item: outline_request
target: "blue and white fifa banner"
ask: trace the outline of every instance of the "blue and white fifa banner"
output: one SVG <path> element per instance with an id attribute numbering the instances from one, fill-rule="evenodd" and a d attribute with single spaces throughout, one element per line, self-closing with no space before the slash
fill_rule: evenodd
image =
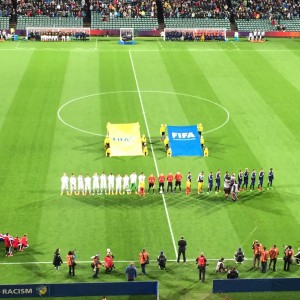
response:
<path id="1" fill-rule="evenodd" d="M 167 125 L 170 146 L 172 152 L 172 156 L 203 156 L 203 153 L 197 128 L 197 125 L 185 126 L 171 126 Z"/>

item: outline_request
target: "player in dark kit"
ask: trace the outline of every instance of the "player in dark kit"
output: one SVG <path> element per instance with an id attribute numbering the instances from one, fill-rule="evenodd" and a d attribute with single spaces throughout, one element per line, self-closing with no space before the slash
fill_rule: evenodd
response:
<path id="1" fill-rule="evenodd" d="M 243 178 L 243 173 L 241 169 L 238 174 L 238 188 L 239 192 L 241 189 Z"/>
<path id="2" fill-rule="evenodd" d="M 182 236 L 180 240 L 178 242 L 178 251 L 177 264 L 178 262 L 179 264 L 181 253 L 183 257 L 183 261 L 185 264 L 186 260 L 186 254 L 185 256 L 186 247 L 187 243 L 183 236 Z"/>
<path id="3" fill-rule="evenodd" d="M 208 195 L 212 190 L 213 184 L 213 174 L 211 171 L 210 174 L 208 176 L 208 187 L 207 191 Z"/>
<path id="4" fill-rule="evenodd" d="M 220 183 L 221 185 L 220 180 L 221 177 L 220 170 L 218 170 L 215 177 L 215 182 L 216 184 L 215 189 L 215 193 L 218 193 L 220 190 Z"/>
<path id="5" fill-rule="evenodd" d="M 272 186 L 274 178 L 274 173 L 272 168 L 270 168 L 270 170 L 268 174 L 268 183 L 267 188 L 269 191 L 269 188 L 272 189 L 274 188 Z"/>
<path id="6" fill-rule="evenodd" d="M 250 191 L 252 191 L 255 187 L 256 176 L 256 172 L 253 168 L 253 171 L 251 173 L 251 178 Z"/>
<path id="7" fill-rule="evenodd" d="M 259 179 L 258 177 L 259 181 L 258 186 L 258 190 L 262 190 L 263 189 L 262 186 L 263 186 L 264 172 L 262 168 L 259 173 Z"/>
<path id="8" fill-rule="evenodd" d="M 243 190 L 245 186 L 245 190 L 247 190 L 248 186 L 249 172 L 247 168 L 246 168 L 244 172 L 243 177 L 244 181 L 243 182 L 242 188 Z"/>

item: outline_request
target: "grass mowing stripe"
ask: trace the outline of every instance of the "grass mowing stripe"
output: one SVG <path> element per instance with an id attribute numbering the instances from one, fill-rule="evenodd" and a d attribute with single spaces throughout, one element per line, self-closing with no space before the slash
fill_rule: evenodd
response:
<path id="1" fill-rule="evenodd" d="M 155 165 L 157 176 L 159 176 L 159 172 L 157 163 L 156 158 L 152 144 L 151 136 L 150 133 L 146 116 L 145 112 L 142 98 L 137 78 L 133 60 L 132 58 L 131 51 L 129 51 L 129 54 L 132 68 L 136 85 L 138 93 L 144 119 L 148 137 L 150 142 L 151 151 L 153 156 L 153 160 Z M 162 194 L 162 197 L 166 215 L 170 232 L 173 245 L 176 258 L 178 254 L 176 246 L 174 236 L 170 219 L 168 209 L 166 203 L 164 194 Z"/>

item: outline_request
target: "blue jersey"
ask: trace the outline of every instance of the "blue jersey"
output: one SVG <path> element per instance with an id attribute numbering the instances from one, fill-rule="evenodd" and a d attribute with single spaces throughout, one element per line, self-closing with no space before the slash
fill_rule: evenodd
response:
<path id="1" fill-rule="evenodd" d="M 211 184 L 213 183 L 213 174 L 209 174 L 208 179 L 208 183 Z"/>
<path id="2" fill-rule="evenodd" d="M 271 171 L 268 173 L 268 177 L 269 181 L 272 181 L 274 179 L 274 175 L 273 171 Z"/>
<path id="3" fill-rule="evenodd" d="M 238 180 L 241 184 L 243 178 L 243 174 L 241 171 L 238 175 Z"/>
<path id="4" fill-rule="evenodd" d="M 256 178 L 256 172 L 253 171 L 251 174 L 251 181 L 254 182 Z"/>
<path id="5" fill-rule="evenodd" d="M 220 185 L 220 173 L 218 173 L 220 172 L 216 173 L 216 175 L 215 179 L 216 183 Z"/>
<path id="6" fill-rule="evenodd" d="M 244 181 L 248 181 L 249 172 L 247 171 L 245 171 L 244 174 Z"/>
<path id="7" fill-rule="evenodd" d="M 262 181 L 264 177 L 264 172 L 262 171 L 260 171 L 259 176 L 259 180 Z"/>

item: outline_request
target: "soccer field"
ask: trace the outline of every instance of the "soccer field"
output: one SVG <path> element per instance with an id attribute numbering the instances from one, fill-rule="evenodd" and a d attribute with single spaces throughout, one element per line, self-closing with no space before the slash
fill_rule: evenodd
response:
<path id="1" fill-rule="evenodd" d="M 111 248 L 116 260 L 116 270 L 107 275 L 101 268 L 99 281 L 126 281 L 124 270 L 130 261 L 135 261 L 139 274 L 137 280 L 159 280 L 160 299 L 223 299 L 224 295 L 211 295 L 212 279 L 226 277 L 214 273 L 217 260 L 223 256 L 228 266 L 233 266 L 233 253 L 242 246 L 248 260 L 238 267 L 241 278 L 298 277 L 298 266 L 293 265 L 289 273 L 283 271 L 283 261 L 279 259 L 277 271 L 263 274 L 258 270 L 252 271 L 252 240 L 257 239 L 269 248 L 276 244 L 282 257 L 284 245 L 291 244 L 296 252 L 300 244 L 297 230 L 299 223 L 299 198 L 298 177 L 300 136 L 299 132 L 300 88 L 299 74 L 300 56 L 300 39 L 272 39 L 264 43 L 232 42 L 198 43 L 170 42 L 154 39 L 137 39 L 137 45 L 120 46 L 115 38 L 94 38 L 88 42 L 61 43 L 15 42 L 0 43 L 1 100 L 0 105 L 0 169 L 1 219 L 0 233 L 9 233 L 14 236 L 28 234 L 30 248 L 9 258 L 5 258 L 3 242 L 0 246 L 0 283 L 52 283 L 93 282 L 89 259 L 99 251 L 102 261 L 107 248 Z M 142 173 L 146 175 L 181 171 L 184 177 L 190 171 L 192 175 L 192 194 L 166 194 L 128 195 L 60 196 L 60 178 L 64 172 L 76 174 L 107 173 Z M 245 168 L 268 171 L 272 167 L 275 173 L 274 190 L 266 190 L 267 176 L 265 178 L 263 191 L 242 191 L 236 203 L 226 200 L 223 193 L 197 194 L 197 176 L 203 170 L 205 174 L 204 188 L 206 192 L 208 174 L 220 169 L 222 178 L 226 171 L 237 173 Z M 179 125 L 192 125 L 202 122 L 204 127 L 205 144 L 209 149 L 209 157 L 167 157 L 159 135 L 160 124 Z M 105 157 L 103 144 L 107 122 L 116 123 L 139 123 L 141 132 L 148 138 L 149 157 Z M 58 273 L 51 264 L 55 248 L 60 248 L 64 263 L 68 251 L 76 248 L 78 263 L 75 278 L 68 278 L 66 262 Z M 256 294 L 230 294 L 230 299 L 275 299 L 300 296 L 292 293 L 262 293 Z M 195 260 L 203 250 L 208 260 L 206 283 L 199 283 Z M 177 242 L 182 234 L 187 241 L 187 263 L 176 264 Z M 142 248 L 147 248 L 151 260 L 147 268 L 148 275 L 142 277 L 137 257 Z M 167 271 L 158 270 L 156 259 L 160 251 L 164 251 L 168 259 Z"/>

